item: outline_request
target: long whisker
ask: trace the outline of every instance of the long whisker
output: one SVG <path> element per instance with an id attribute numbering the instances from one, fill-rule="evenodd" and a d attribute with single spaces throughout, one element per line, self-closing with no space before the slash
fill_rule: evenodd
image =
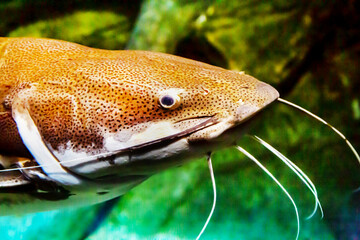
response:
<path id="1" fill-rule="evenodd" d="M 303 108 L 293 103 L 281 98 L 278 98 L 277 100 L 282 103 L 289 105 L 305 113 L 321 122 L 329 127 L 343 139 L 347 144 L 352 151 L 359 163 L 360 163 L 360 157 L 358 153 L 347 138 L 338 130 L 330 124 L 318 116 Z"/>
<path id="2" fill-rule="evenodd" d="M 300 232 L 300 222 L 298 210 L 295 202 L 291 196 L 288 192 L 278 180 L 272 175 L 268 169 L 257 160 L 254 156 L 249 153 L 244 149 L 239 146 L 236 147 L 236 148 L 245 155 L 253 161 L 269 176 L 273 179 L 273 180 L 281 189 L 287 196 L 290 200 L 294 207 L 296 215 L 297 223 L 297 231 L 296 240 L 298 239 Z"/>
<path id="3" fill-rule="evenodd" d="M 209 153 L 208 156 L 207 160 L 210 173 L 212 183 L 213 193 L 213 203 L 212 208 L 206 221 L 202 229 L 198 235 L 196 239 L 196 240 L 200 239 L 201 236 L 205 230 L 212 216 L 215 209 L 216 203 L 216 197 L 217 199 L 216 192 L 216 186 L 214 174 L 212 166 L 211 157 L 211 153 Z"/>
<path id="4" fill-rule="evenodd" d="M 257 136 L 253 136 L 251 137 L 260 143 L 264 146 L 283 161 L 301 180 L 309 189 L 312 193 L 314 197 L 315 201 L 314 211 L 306 218 L 308 219 L 312 218 L 316 212 L 318 207 L 319 207 L 321 213 L 321 217 L 322 219 L 324 215 L 322 207 L 320 202 L 318 198 L 317 191 L 315 186 L 308 176 L 296 165 L 281 153 L 269 144 Z"/>

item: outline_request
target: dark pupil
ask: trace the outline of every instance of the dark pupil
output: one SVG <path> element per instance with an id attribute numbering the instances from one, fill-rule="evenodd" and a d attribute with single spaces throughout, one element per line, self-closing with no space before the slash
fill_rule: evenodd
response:
<path id="1" fill-rule="evenodd" d="M 170 96 L 166 95 L 162 97 L 161 100 L 161 104 L 165 106 L 172 106 L 174 103 L 174 99 Z"/>

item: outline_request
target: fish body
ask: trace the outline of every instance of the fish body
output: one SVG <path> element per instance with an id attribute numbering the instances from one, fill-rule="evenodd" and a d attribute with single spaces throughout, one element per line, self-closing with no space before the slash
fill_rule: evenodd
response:
<path id="1" fill-rule="evenodd" d="M 278 98 L 278 92 L 271 86 L 243 73 L 224 69 L 199 62 L 167 54 L 143 51 L 114 51 L 97 49 L 59 40 L 29 38 L 0 38 L 0 163 L 7 172 L 0 172 L 0 215 L 48 210 L 64 206 L 90 204 L 107 200 L 123 194 L 155 173 L 202 156 L 218 148 L 232 145 L 241 135 L 244 123 L 259 111 Z"/>

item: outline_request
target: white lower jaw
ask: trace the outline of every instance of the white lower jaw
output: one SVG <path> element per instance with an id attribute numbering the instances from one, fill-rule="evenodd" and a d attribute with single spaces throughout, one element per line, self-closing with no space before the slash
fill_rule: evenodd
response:
<path id="1" fill-rule="evenodd" d="M 198 141 L 211 141 L 218 138 L 225 131 L 234 125 L 234 117 L 229 117 L 216 124 L 194 133 L 187 137 L 176 141 L 168 145 L 162 146 L 144 151 L 136 151 L 101 159 L 95 157 L 96 154 L 83 151 L 75 151 L 69 146 L 73 145 L 69 143 L 58 151 L 54 151 L 54 154 L 59 160 L 64 167 L 82 176 L 93 179 L 100 177 L 119 174 L 124 175 L 146 174 L 152 174 L 158 171 L 184 162 L 191 158 L 202 156 L 212 149 L 205 145 L 195 143 Z M 141 133 L 136 133 L 129 136 L 129 132 L 108 133 L 104 135 L 104 147 L 99 151 L 102 153 L 107 153 L 116 151 L 166 137 L 180 132 L 185 129 L 180 129 L 169 122 L 165 121 L 154 123 Z M 201 123 L 207 120 L 204 118 L 197 120 Z M 191 127 L 197 124 L 192 123 Z M 140 171 L 137 174 L 135 169 Z M 126 136 L 121 135 L 126 133 Z"/>
<path id="2" fill-rule="evenodd" d="M 67 143 L 66 146 L 61 147 L 59 151 L 53 150 L 54 154 L 59 160 L 63 166 L 78 174 L 93 178 L 101 176 L 118 166 L 126 165 L 131 161 L 149 161 L 168 158 L 188 150 L 188 143 L 186 139 L 182 139 L 165 147 L 148 151 L 141 153 L 134 153 L 119 155 L 114 158 L 109 158 L 109 162 L 105 159 L 99 160 L 93 157 L 98 153 L 75 150 L 71 148 L 71 142 Z M 134 133 L 131 135 L 127 132 L 110 133 L 104 134 L 104 138 L 103 149 L 100 150 L 100 153 L 106 153 L 116 151 L 120 149 L 124 149 L 151 141 L 181 132 L 180 130 L 175 128 L 172 123 L 165 121 L 152 124 L 145 131 L 138 133 Z"/>

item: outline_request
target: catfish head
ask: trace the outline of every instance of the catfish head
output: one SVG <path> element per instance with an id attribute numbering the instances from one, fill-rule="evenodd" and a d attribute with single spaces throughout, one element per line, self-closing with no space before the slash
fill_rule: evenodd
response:
<path id="1" fill-rule="evenodd" d="M 122 194 L 151 175 L 167 168 L 180 165 L 192 159 L 204 156 L 208 152 L 231 145 L 240 137 L 246 121 L 279 97 L 278 92 L 271 86 L 241 72 L 231 71 L 199 62 L 167 54 L 142 51 L 112 51 L 95 49 L 62 41 L 43 39 L 19 38 L 21 39 L 7 39 L 2 46 L 2 65 L 0 77 L 4 85 L 11 86 L 2 91 L 4 109 L 15 123 L 14 138 L 21 139 L 15 143 L 17 149 L 25 149 L 22 157 L 27 157 L 40 166 L 44 179 L 49 179 L 74 194 L 80 195 L 84 192 L 95 195 L 100 191 L 115 192 L 104 199 L 108 199 Z M 7 155 L 16 155 L 16 151 L 7 153 Z"/>

